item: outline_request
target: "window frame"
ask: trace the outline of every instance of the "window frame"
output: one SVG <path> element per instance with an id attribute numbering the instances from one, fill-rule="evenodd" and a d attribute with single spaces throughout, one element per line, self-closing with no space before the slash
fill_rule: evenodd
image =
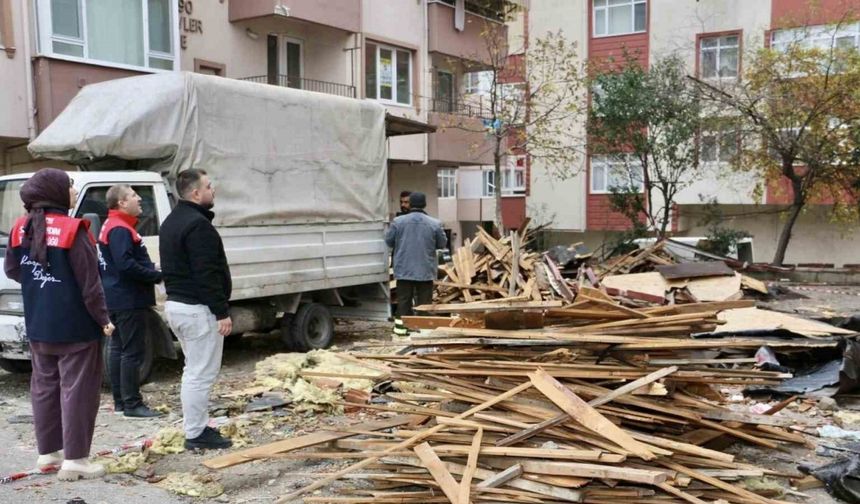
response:
<path id="1" fill-rule="evenodd" d="M 733 164 L 733 160 L 725 160 L 721 159 L 722 155 L 723 146 L 726 141 L 725 137 L 730 137 L 734 146 L 734 152 L 732 157 L 735 159 L 740 151 L 741 143 L 740 133 L 737 129 L 722 127 L 716 127 L 701 130 L 698 135 L 698 147 L 697 151 L 699 162 L 711 166 L 728 166 Z M 716 159 L 707 159 L 703 156 L 704 148 L 704 141 L 705 137 L 714 137 Z"/>
<path id="2" fill-rule="evenodd" d="M 463 74 L 464 88 L 464 94 L 479 95 L 489 95 L 493 82 L 492 76 L 490 76 L 485 90 L 482 88 L 481 75 L 487 73 L 492 73 L 492 71 L 485 70 L 483 71 L 479 71 L 467 72 Z"/>
<path id="3" fill-rule="evenodd" d="M 288 48 L 289 44 L 299 45 L 299 86 L 295 89 L 303 89 L 305 55 L 305 45 L 303 40 L 294 37 L 284 36 L 279 37 L 278 58 L 278 75 L 284 75 L 288 84 L 289 68 L 289 59 Z"/>
<path id="4" fill-rule="evenodd" d="M 149 11 L 148 0 L 141 0 L 143 54 L 144 66 L 90 58 L 87 36 L 88 29 L 86 12 L 87 0 L 75 0 L 78 7 L 81 37 L 77 38 L 61 35 L 55 35 L 53 32 L 51 0 L 36 0 L 36 22 L 38 54 L 50 58 L 94 65 L 150 73 L 168 72 L 180 70 L 181 61 L 180 46 L 179 13 L 178 0 L 168 0 L 169 4 L 168 10 L 170 17 L 168 24 L 172 49 L 171 53 L 151 50 L 149 38 Z M 82 56 L 75 56 L 54 52 L 53 45 L 54 41 L 82 47 Z M 164 69 L 150 66 L 150 58 L 154 58 L 173 61 L 172 69 Z"/>
<path id="5" fill-rule="evenodd" d="M 710 81 L 728 81 L 737 80 L 742 71 L 743 30 L 732 30 L 730 31 L 704 33 L 698 34 L 696 40 L 696 73 L 698 77 Z M 737 45 L 733 48 L 737 48 L 737 55 L 736 76 L 720 76 L 719 72 L 721 57 L 719 52 L 723 49 L 731 49 L 733 46 L 721 46 L 721 40 L 730 37 L 737 37 Z M 707 48 L 708 51 L 716 50 L 716 75 L 713 77 L 704 77 L 703 67 L 705 50 L 703 42 L 710 39 L 717 39 L 718 43 L 717 47 L 713 49 Z"/>
<path id="6" fill-rule="evenodd" d="M 490 198 L 495 197 L 497 186 L 495 179 L 495 168 L 482 168 L 482 181 L 481 198 Z"/>
<path id="7" fill-rule="evenodd" d="M 793 44 L 798 43 L 807 48 L 816 48 L 828 50 L 832 47 L 838 47 L 829 43 L 826 45 L 818 45 L 815 41 L 834 41 L 849 36 L 854 36 L 854 47 L 860 51 L 860 21 L 839 26 L 832 24 L 824 24 L 778 29 L 771 30 L 767 39 L 769 47 L 776 51 L 782 51 Z M 794 34 L 791 40 L 777 41 L 776 38 L 781 34 Z M 804 37 L 797 37 L 798 34 L 804 34 Z M 810 41 L 809 45 L 806 41 Z"/>
<path id="8" fill-rule="evenodd" d="M 643 33 L 647 33 L 649 12 L 648 0 L 625 0 L 625 3 L 612 6 L 612 7 L 629 6 L 631 10 L 631 22 L 630 31 L 619 33 L 609 33 L 609 13 L 610 11 L 609 0 L 590 0 L 591 11 L 592 37 L 597 38 L 620 36 Z M 636 4 L 645 4 L 645 10 L 644 29 L 640 30 L 635 30 L 636 22 Z M 604 13 L 604 21 L 603 25 L 604 33 L 600 34 L 598 32 L 597 14 L 600 10 Z M 596 2 L 603 2 L 603 5 L 598 6 Z"/>
<path id="9" fill-rule="evenodd" d="M 375 76 L 376 74 L 375 87 L 376 91 L 375 98 L 368 98 L 388 105 L 404 107 L 412 107 L 414 90 L 413 85 L 413 71 L 414 73 L 413 54 L 414 51 L 408 48 L 395 46 L 375 41 L 376 40 L 368 40 L 366 44 L 372 44 L 376 47 L 375 52 Z M 380 54 L 382 49 L 391 51 L 392 55 L 392 99 L 381 98 L 380 59 Z M 408 102 L 402 102 L 398 101 L 397 83 L 397 74 L 398 52 L 404 52 L 409 55 L 408 76 L 407 82 L 409 86 L 408 93 Z M 365 60 L 365 70 L 367 63 Z"/>
<path id="10" fill-rule="evenodd" d="M 525 195 L 526 189 L 526 155 L 512 155 L 507 157 L 507 162 L 502 173 L 502 196 L 521 196 Z M 522 185 L 516 184 L 517 173 L 522 173 Z M 518 166 L 517 162 L 522 159 L 522 167 Z"/>
<path id="11" fill-rule="evenodd" d="M 604 170 L 603 189 L 595 189 L 595 183 L 596 178 L 594 172 L 595 164 L 605 164 L 608 169 L 613 165 L 624 165 L 633 162 L 639 165 L 641 170 L 641 163 L 632 154 L 626 153 L 625 154 L 607 155 L 593 155 L 589 156 L 589 194 L 596 195 L 607 195 L 612 193 L 608 186 L 609 180 L 609 169 Z M 644 193 L 644 173 L 640 180 L 637 193 Z M 609 161 L 614 158 L 617 159 L 626 158 L 626 161 Z"/>
<path id="12" fill-rule="evenodd" d="M 437 191 L 438 199 L 457 199 L 457 169 L 454 167 L 445 167 L 437 169 Z M 446 192 L 446 186 L 448 190 Z"/>

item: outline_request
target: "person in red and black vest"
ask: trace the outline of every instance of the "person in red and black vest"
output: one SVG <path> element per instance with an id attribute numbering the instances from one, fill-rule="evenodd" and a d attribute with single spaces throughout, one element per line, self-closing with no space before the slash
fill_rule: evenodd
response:
<path id="1" fill-rule="evenodd" d="M 152 308 L 155 304 L 154 285 L 162 281 L 162 275 L 150 258 L 142 239 L 135 227 L 142 210 L 140 197 L 129 185 L 119 184 L 109 188 L 106 194 L 106 203 L 109 209 L 108 216 L 99 234 L 98 243 L 102 280 L 111 320 L 117 328 L 110 343 L 109 369 L 115 413 L 120 413 L 129 418 L 151 418 L 163 415 L 152 410 L 145 405 L 140 391 L 139 370 L 145 356 L 148 321 L 152 320 Z"/>
<path id="2" fill-rule="evenodd" d="M 95 240 L 89 232 L 89 222 L 68 217 L 69 208 L 76 202 L 77 194 L 67 173 L 57 169 L 45 168 L 36 173 L 22 185 L 20 193 L 27 215 L 17 220 L 11 231 L 5 258 L 6 276 L 22 284 L 26 333 L 29 343 L 33 370 L 31 378 L 31 397 L 38 454 L 37 465 L 41 468 L 62 463 L 58 475 L 62 481 L 101 477 L 105 472 L 103 466 L 88 461 L 99 403 L 103 369 L 100 345 L 102 335 L 110 337 L 114 328 L 110 321 L 99 276 Z"/>

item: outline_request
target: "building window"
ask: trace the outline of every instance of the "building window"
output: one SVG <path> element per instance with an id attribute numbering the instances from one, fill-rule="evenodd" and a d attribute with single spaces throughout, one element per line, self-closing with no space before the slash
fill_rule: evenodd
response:
<path id="1" fill-rule="evenodd" d="M 438 198 L 455 198 L 457 194 L 456 168 L 445 168 L 443 169 L 439 169 L 437 173 L 437 184 Z"/>
<path id="2" fill-rule="evenodd" d="M 737 35 L 727 35 L 729 36 L 706 37 L 700 39 L 700 72 L 702 77 L 706 79 L 715 78 L 737 78 L 739 71 L 739 47 L 740 37 Z"/>
<path id="3" fill-rule="evenodd" d="M 520 195 L 525 194 L 525 156 L 509 156 L 505 168 L 502 173 L 502 183 L 503 195 Z"/>
<path id="4" fill-rule="evenodd" d="M 593 14 L 594 36 L 608 36 L 644 32 L 646 28 L 646 0 L 593 0 Z"/>
<path id="5" fill-rule="evenodd" d="M 592 156 L 591 161 L 591 170 L 590 174 L 592 194 L 605 194 L 617 191 L 623 192 L 628 191 L 642 192 L 644 186 L 643 179 L 642 166 L 638 159 L 630 154 L 610 156 Z"/>
<path id="6" fill-rule="evenodd" d="M 495 196 L 496 185 L 495 178 L 495 172 L 493 168 L 491 168 L 482 170 L 482 197 L 491 197 Z"/>
<path id="7" fill-rule="evenodd" d="M 735 131 L 728 129 L 717 129 L 719 130 L 702 131 L 700 138 L 700 161 L 703 163 L 731 163 L 737 155 L 739 138 Z"/>
<path id="8" fill-rule="evenodd" d="M 478 72 L 471 72 L 464 74 L 465 87 L 464 92 L 467 94 L 475 94 L 488 95 L 492 87 L 493 79 L 492 71 L 480 71 Z"/>
<path id="9" fill-rule="evenodd" d="M 820 25 L 788 29 L 774 30 L 771 35 L 771 47 L 778 51 L 785 51 L 793 45 L 798 44 L 804 48 L 818 48 L 828 50 L 832 47 L 843 48 L 855 48 L 860 49 L 860 22 L 856 22 L 839 26 L 827 25 Z"/>
<path id="10" fill-rule="evenodd" d="M 366 88 L 367 98 L 388 102 L 408 105 L 412 103 L 411 55 L 410 51 L 368 42 L 365 52 Z"/>
<path id="11" fill-rule="evenodd" d="M 174 31 L 176 6 L 174 0 L 38 0 L 41 52 L 56 56 L 63 56 L 125 66 L 164 70 L 174 70 L 177 65 L 175 54 Z"/>

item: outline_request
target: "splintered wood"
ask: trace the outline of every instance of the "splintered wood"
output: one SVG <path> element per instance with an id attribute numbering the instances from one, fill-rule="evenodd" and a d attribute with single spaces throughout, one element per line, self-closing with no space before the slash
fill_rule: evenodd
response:
<path id="1" fill-rule="evenodd" d="M 436 282 L 435 302 L 441 304 L 456 302 L 470 302 L 504 298 L 522 298 L 537 301 L 553 298 L 548 282 L 538 280 L 537 268 L 543 269 L 544 265 L 540 254 L 526 251 L 525 246 L 531 239 L 533 233 L 525 225 L 522 230 L 498 240 L 493 237 L 482 228 L 478 228 L 477 234 L 474 240 L 467 239 L 463 245 L 453 253 L 451 262 L 439 268 L 444 277 Z"/>
<path id="2" fill-rule="evenodd" d="M 786 411 L 787 400 L 760 414 L 727 407 L 724 387 L 773 386 L 792 375 L 755 368 L 754 352 L 764 345 L 783 353 L 837 348 L 840 328 L 756 309 L 753 301 L 716 294 L 717 301 L 698 302 L 692 292 L 704 297 L 704 289 L 688 289 L 683 303 L 670 303 L 662 286 L 649 295 L 647 286 L 633 290 L 635 303 L 620 289 L 608 288 L 604 281 L 618 275 L 658 279 L 662 282 L 703 282 L 698 285 L 741 283 L 736 274 L 719 264 L 675 266 L 660 244 L 622 256 L 569 284 L 549 258 L 524 251 L 529 232 L 497 240 L 482 231 L 443 267 L 446 277 L 437 283 L 436 304 L 415 307 L 426 315 L 404 318 L 414 332 L 398 354 L 356 353 L 351 355 L 386 371 L 369 402 L 339 404 L 383 417 L 224 455 L 204 462 L 209 468 L 222 468 L 263 458 L 326 459 L 340 463 L 336 472 L 301 474 L 315 481 L 280 498 L 278 502 L 355 503 L 453 503 L 457 504 L 585 502 L 590 504 L 687 502 L 691 503 L 776 504 L 782 502 L 753 485 L 746 487 L 742 479 L 768 477 L 814 485 L 800 474 L 782 473 L 742 461 L 718 449 L 736 441 L 769 450 L 783 450 L 790 444 L 810 445 L 807 434 L 820 420 Z M 781 338 L 742 336 L 747 330 L 781 330 Z M 390 346 L 390 342 L 356 344 L 356 348 Z"/>
<path id="3" fill-rule="evenodd" d="M 800 480 L 804 475 L 782 473 L 744 462 L 714 447 L 734 441 L 778 451 L 791 444 L 809 444 L 804 432 L 818 425 L 818 419 L 786 412 L 784 402 L 759 415 L 726 407 L 721 388 L 726 385 L 774 385 L 791 375 L 755 369 L 749 357 L 764 343 L 790 352 L 816 348 L 835 348 L 837 341 L 819 334 L 831 326 L 817 325 L 815 338 L 691 338 L 691 334 L 718 329 L 722 313 L 751 309 L 750 301 L 731 301 L 631 309 L 594 290 L 582 289 L 572 305 L 546 301 L 475 302 L 461 305 L 466 312 L 491 321 L 493 313 L 538 309 L 546 327 L 516 330 L 442 326 L 410 336 L 409 345 L 417 351 L 405 354 L 356 353 L 352 356 L 386 369 L 385 388 L 379 388 L 370 404 L 342 404 L 387 418 L 315 433 L 207 460 L 210 468 L 221 468 L 264 457 L 338 461 L 338 471 L 309 475 L 316 481 L 281 498 L 282 502 L 407 503 L 448 502 L 461 504 L 582 502 L 596 504 L 618 503 L 713 502 L 771 504 L 782 502 L 744 486 L 743 477 L 766 477 Z M 718 354 L 728 348 L 735 354 L 722 360 Z M 699 358 L 701 350 L 712 351 L 710 359 Z M 347 482 L 330 487 L 339 478 Z"/>

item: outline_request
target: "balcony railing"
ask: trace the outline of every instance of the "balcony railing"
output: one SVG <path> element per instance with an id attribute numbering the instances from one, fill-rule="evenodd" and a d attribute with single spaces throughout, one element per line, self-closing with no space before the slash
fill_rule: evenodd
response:
<path id="1" fill-rule="evenodd" d="M 429 99 L 431 112 L 484 119 L 492 119 L 492 112 L 489 100 L 479 95 L 468 96 L 455 98 L 440 98 L 440 97 Z"/>
<path id="2" fill-rule="evenodd" d="M 291 77 L 283 74 L 272 75 L 252 76 L 239 79 L 248 81 L 298 89 L 315 92 L 352 98 L 356 98 L 356 87 L 351 85 L 330 82 L 312 79 Z"/>

